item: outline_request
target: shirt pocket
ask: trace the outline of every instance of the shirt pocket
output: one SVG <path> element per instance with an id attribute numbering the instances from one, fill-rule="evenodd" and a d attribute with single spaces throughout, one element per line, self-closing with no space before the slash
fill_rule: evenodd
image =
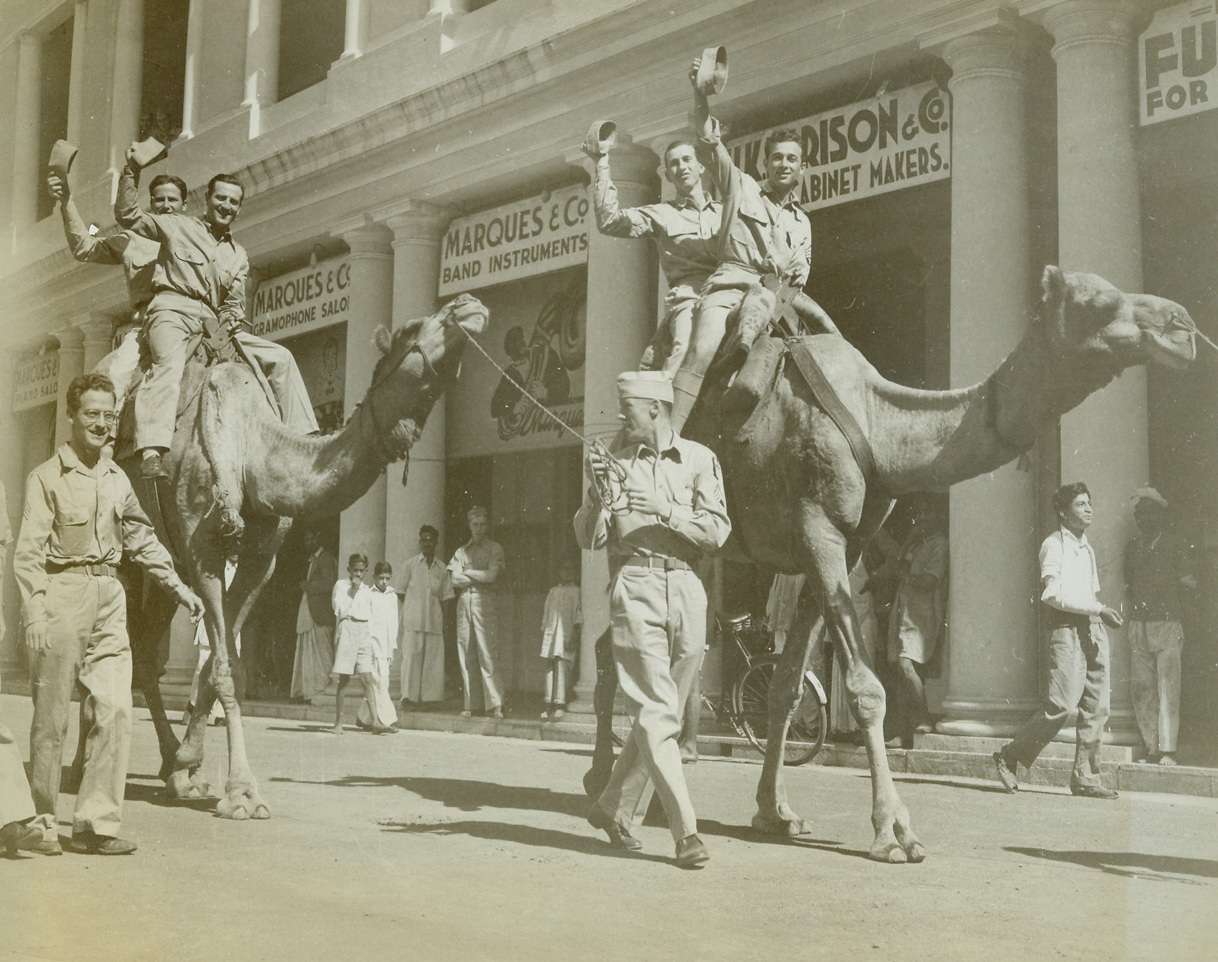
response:
<path id="1" fill-rule="evenodd" d="M 205 262 L 205 257 L 202 252 L 192 248 L 182 246 L 174 248 L 174 257 L 178 260 L 184 263 L 189 264 L 197 268 L 202 268 Z"/>
<path id="2" fill-rule="evenodd" d="M 53 527 L 55 540 L 64 556 L 71 557 L 83 556 L 91 549 L 93 540 L 93 525 L 88 511 L 70 506 L 61 506 L 56 509 Z"/>

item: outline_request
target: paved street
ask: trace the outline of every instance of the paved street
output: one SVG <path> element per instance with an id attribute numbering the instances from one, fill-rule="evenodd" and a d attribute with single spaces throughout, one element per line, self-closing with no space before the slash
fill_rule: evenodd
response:
<path id="1" fill-rule="evenodd" d="M 317 960 L 346 957 L 505 962 L 560 959 L 923 959 L 1211 959 L 1218 920 L 1218 800 L 1126 792 L 1116 803 L 1077 799 L 1050 788 L 1003 796 L 989 782 L 905 776 L 899 785 L 931 857 L 921 866 L 882 866 L 868 861 L 870 783 L 865 775 L 851 769 L 788 769 L 793 804 L 816 825 L 812 837 L 771 842 L 748 829 L 758 764 L 711 759 L 686 769 L 712 859 L 703 872 L 682 872 L 671 865 L 672 842 L 665 828 L 642 828 L 643 856 L 616 856 L 582 819 L 588 805 L 579 786 L 589 758 L 585 746 L 428 732 L 333 737 L 315 723 L 264 719 L 247 720 L 248 750 L 274 814 L 271 821 L 236 823 L 214 818 L 202 807 L 166 807 L 159 802 L 153 729 L 142 710 L 137 715 L 124 826 L 141 847 L 134 857 L 0 858 L 0 960 Z M 0 695 L 0 716 L 18 733 L 29 729 L 29 699 Z M 220 782 L 225 729 L 209 729 L 207 774 Z M 72 798 L 64 797 L 60 815 L 70 816 Z"/>

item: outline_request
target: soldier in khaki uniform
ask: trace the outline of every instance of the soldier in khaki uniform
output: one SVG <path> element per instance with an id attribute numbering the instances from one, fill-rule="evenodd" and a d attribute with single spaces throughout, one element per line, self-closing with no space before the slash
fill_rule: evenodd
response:
<path id="1" fill-rule="evenodd" d="M 679 867 L 696 869 L 710 858 L 697 832 L 696 818 L 683 776 L 678 741 L 682 708 L 696 679 L 704 651 L 707 603 L 704 588 L 693 568 L 703 553 L 721 547 L 730 532 L 720 467 L 711 450 L 680 437 L 671 427 L 673 384 L 663 372 L 628 372 L 618 377 L 621 439 L 612 452 L 616 470 L 593 449 L 586 458 L 589 474 L 603 478 L 615 472 L 624 479 L 608 505 L 594 484 L 574 520 L 577 541 L 583 549 L 608 548 L 610 567 L 610 629 L 619 682 L 635 724 L 606 788 L 589 813 L 589 823 L 605 831 L 614 847 L 633 850 L 641 846 L 629 833 L 652 779 L 669 820 Z"/>
<path id="2" fill-rule="evenodd" d="M 131 731 L 131 653 L 128 639 L 124 590 L 115 573 L 124 553 L 146 569 L 159 584 L 179 597 L 197 623 L 203 612 L 202 601 L 178 578 L 166 549 L 160 544 L 123 471 L 102 454 L 114 419 L 115 390 L 109 378 L 91 373 L 74 379 L 67 392 L 67 408 L 72 431 L 70 441 L 28 476 L 24 513 L 14 559 L 14 572 L 20 589 L 33 686 L 34 715 L 31 732 L 32 792 L 47 847 L 59 849 L 55 809 L 59 791 L 63 741 L 67 735 L 72 690 L 78 682 L 86 693 L 81 716 L 86 727 L 84 771 L 75 806 L 72 849 L 90 854 L 128 854 L 137 846 L 118 837 Z"/>
<path id="3" fill-rule="evenodd" d="M 447 569 L 457 596 L 457 634 L 459 661 L 464 689 L 463 718 L 472 715 L 470 657 L 470 649 L 473 644 L 477 656 L 485 710 L 490 717 L 502 719 L 503 688 L 496 664 L 498 656 L 498 613 L 496 582 L 505 567 L 504 547 L 488 538 L 489 522 L 487 508 L 475 506 L 467 514 L 471 539 L 454 553 Z"/>

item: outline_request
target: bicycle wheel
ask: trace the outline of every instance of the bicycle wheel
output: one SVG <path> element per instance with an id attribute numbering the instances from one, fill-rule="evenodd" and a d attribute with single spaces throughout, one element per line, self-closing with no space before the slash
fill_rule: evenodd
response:
<path id="1" fill-rule="evenodd" d="M 768 697 L 777 657 L 772 656 L 756 660 L 740 678 L 733 691 L 733 706 L 745 735 L 758 751 L 765 753 L 768 730 Z M 804 764 L 813 758 L 823 746 L 828 724 L 826 705 L 822 704 L 814 687 L 804 678 L 800 697 L 787 733 L 784 752 L 784 763 L 791 766 Z"/>

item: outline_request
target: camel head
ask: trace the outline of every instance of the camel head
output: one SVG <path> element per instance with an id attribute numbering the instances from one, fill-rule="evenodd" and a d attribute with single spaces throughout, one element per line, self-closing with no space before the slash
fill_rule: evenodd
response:
<path id="1" fill-rule="evenodd" d="M 1153 295 L 1124 293 L 1098 275 L 1065 271 L 1049 265 L 1042 276 L 1042 315 L 1051 341 L 1058 349 L 1069 367 L 1102 375 L 1108 380 L 1127 367 L 1152 361 L 1177 369 L 1185 368 L 1195 357 L 1195 325 L 1187 311 L 1179 304 Z"/>
<path id="2" fill-rule="evenodd" d="M 454 379 L 466 341 L 484 331 L 488 313 L 484 305 L 470 294 L 462 294 L 446 304 L 435 314 L 408 322 L 391 334 L 383 326 L 377 329 L 374 341 L 382 355 L 374 370 L 372 386 L 365 401 L 374 431 L 379 435 L 388 461 L 406 457 L 439 395 Z"/>

